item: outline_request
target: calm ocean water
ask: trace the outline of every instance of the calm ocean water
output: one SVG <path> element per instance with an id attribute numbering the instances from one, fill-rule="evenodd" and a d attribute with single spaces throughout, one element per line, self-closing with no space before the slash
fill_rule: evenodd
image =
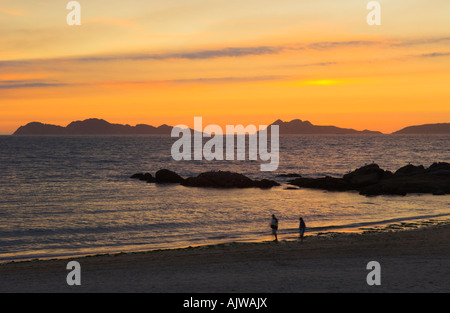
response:
<path id="1" fill-rule="evenodd" d="M 277 174 L 293 172 L 312 177 L 325 175 L 340 176 L 363 165 L 374 162 L 384 169 L 393 171 L 409 163 L 428 166 L 437 161 L 450 162 L 450 136 L 284 136 L 280 138 L 280 164 L 277 172 L 259 172 L 260 161 L 173 161 L 169 152 L 174 139 L 167 137 L 142 136 L 130 137 L 107 136 L 63 137 L 54 136 L 32 137 L 0 136 L 0 261 L 16 259 L 41 258 L 166 248 L 222 242 L 272 239 L 269 226 L 271 213 L 279 217 L 281 238 L 293 238 L 297 235 L 298 217 L 303 216 L 310 232 L 343 230 L 357 230 L 359 226 L 444 217 L 450 214 L 450 196 L 415 195 L 366 197 L 352 192 L 338 193 L 313 190 L 286 190 L 286 179 L 274 178 Z M 211 170 L 228 170 L 238 172 L 256 179 L 266 178 L 278 180 L 283 185 L 269 190 L 251 189 L 222 190 L 184 187 L 177 185 L 155 185 L 128 178 L 137 171 L 153 173 L 162 168 L 173 170 L 185 177 L 192 176 Z"/>

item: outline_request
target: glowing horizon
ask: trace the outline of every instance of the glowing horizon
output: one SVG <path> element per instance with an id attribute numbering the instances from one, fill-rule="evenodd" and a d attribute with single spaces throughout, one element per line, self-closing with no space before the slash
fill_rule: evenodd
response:
<path id="1" fill-rule="evenodd" d="M 210 125 L 242 124 L 267 125 L 278 119 L 285 121 L 296 119 L 307 120 L 316 125 L 332 125 L 360 130 L 367 129 L 390 133 L 407 126 L 434 123 L 450 122 L 450 92 L 448 85 L 450 78 L 450 22 L 447 17 L 450 3 L 444 0 L 435 0 L 433 8 L 419 1 L 380 1 L 382 9 L 382 26 L 369 26 L 366 22 L 366 2 L 353 0 L 341 5 L 331 0 L 314 1 L 284 0 L 276 2 L 265 0 L 214 2 L 203 0 L 157 2 L 136 0 L 125 3 L 107 3 L 102 0 L 80 1 L 82 8 L 82 26 L 68 26 L 65 22 L 67 11 L 64 2 L 56 5 L 50 0 L 28 5 L 9 0 L 0 0 L 0 134 L 11 134 L 20 126 L 35 121 L 64 126 L 75 120 L 100 118 L 112 123 L 162 125 L 191 124 L 194 116 L 202 116 Z"/>

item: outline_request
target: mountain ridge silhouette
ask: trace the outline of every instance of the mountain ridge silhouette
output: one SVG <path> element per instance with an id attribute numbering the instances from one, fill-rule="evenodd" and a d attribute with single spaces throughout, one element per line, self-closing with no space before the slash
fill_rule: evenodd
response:
<path id="1" fill-rule="evenodd" d="M 134 126 L 127 124 L 114 124 L 98 118 L 90 118 L 82 121 L 74 121 L 65 126 L 61 126 L 50 124 L 46 124 L 39 122 L 31 122 L 18 128 L 12 135 L 170 135 L 174 126 L 163 124 L 157 127 L 145 124 L 138 124 Z M 315 125 L 308 121 L 303 121 L 299 119 L 294 119 L 287 122 L 278 119 L 268 126 L 278 125 L 280 135 L 287 134 L 352 134 L 375 135 L 384 133 L 379 131 L 365 130 L 361 131 L 349 128 L 345 128 L 329 125 Z M 435 124 L 414 125 L 406 127 L 392 133 L 393 134 L 450 134 L 450 123 L 437 123 Z M 195 132 L 191 128 L 191 133 Z"/>

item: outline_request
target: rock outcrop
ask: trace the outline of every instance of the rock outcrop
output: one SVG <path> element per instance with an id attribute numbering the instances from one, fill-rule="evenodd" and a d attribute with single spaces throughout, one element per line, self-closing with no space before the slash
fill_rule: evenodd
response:
<path id="1" fill-rule="evenodd" d="M 144 181 L 150 182 L 154 182 L 156 181 L 154 177 L 149 173 L 135 173 L 137 174 L 133 174 L 130 178 L 134 179 L 138 179 Z"/>
<path id="2" fill-rule="evenodd" d="M 242 174 L 226 171 L 213 171 L 202 173 L 195 177 L 184 178 L 172 171 L 165 169 L 163 169 L 156 172 L 155 177 L 148 173 L 136 173 L 129 178 L 144 180 L 142 181 L 161 183 L 176 183 L 188 187 L 220 188 L 250 188 L 254 187 L 261 188 L 270 188 L 276 186 L 281 186 L 278 182 L 266 179 L 258 180 L 253 180 Z"/>
<path id="3" fill-rule="evenodd" d="M 155 179 L 156 183 L 181 183 L 185 180 L 181 176 L 174 172 L 167 169 L 161 169 L 155 173 Z"/>
<path id="4" fill-rule="evenodd" d="M 190 187 L 222 188 L 249 188 L 253 187 L 266 188 L 270 188 L 274 186 L 280 186 L 277 182 L 265 179 L 261 180 L 253 180 L 244 175 L 237 173 L 226 171 L 218 171 L 216 172 L 213 171 L 209 172 L 202 173 L 196 177 L 191 177 L 186 179 L 182 184 L 182 185 Z"/>
<path id="5" fill-rule="evenodd" d="M 277 175 L 277 177 L 288 178 L 292 178 L 303 177 L 299 174 L 295 173 L 289 173 L 287 174 L 281 174 Z"/>
<path id="6" fill-rule="evenodd" d="M 296 186 L 307 188 L 321 189 L 331 191 L 357 191 L 363 195 L 404 195 L 412 193 L 429 193 L 437 195 L 450 194 L 450 163 L 441 162 L 439 163 L 433 163 L 428 169 L 421 165 L 415 166 L 410 164 L 398 169 L 395 173 L 381 169 L 377 164 L 373 164 L 367 165 L 345 175 L 341 178 L 330 177 L 314 178 L 298 178 L 290 181 L 289 183 Z"/>

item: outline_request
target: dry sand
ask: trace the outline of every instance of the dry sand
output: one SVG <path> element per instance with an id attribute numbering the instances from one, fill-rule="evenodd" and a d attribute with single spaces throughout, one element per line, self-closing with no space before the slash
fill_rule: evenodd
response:
<path id="1" fill-rule="evenodd" d="M 450 292 L 450 223 L 442 222 L 435 225 L 411 230 L 372 232 L 361 234 L 339 234 L 322 237 L 308 236 L 303 243 L 291 241 L 252 243 L 234 243 L 192 248 L 74 258 L 81 264 L 81 286 L 68 286 L 66 282 L 68 259 L 9 263 L 0 265 L 0 292 L 139 292 L 162 293 L 275 293 L 322 292 Z M 381 266 L 381 286 L 369 286 L 365 280 L 369 272 L 366 268 L 369 261 L 378 261 Z"/>

